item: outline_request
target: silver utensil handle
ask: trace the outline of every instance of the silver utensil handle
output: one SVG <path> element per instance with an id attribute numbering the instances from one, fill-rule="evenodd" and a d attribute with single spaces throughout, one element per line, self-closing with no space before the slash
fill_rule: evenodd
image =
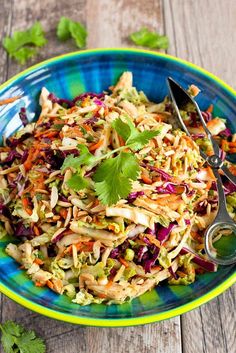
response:
<path id="1" fill-rule="evenodd" d="M 226 256 L 220 256 L 217 252 L 213 245 L 213 241 L 215 236 L 219 234 L 220 230 L 226 229 L 229 230 L 236 236 L 236 225 L 228 213 L 226 204 L 226 200 L 222 183 L 220 175 L 218 169 L 212 168 L 213 172 L 216 178 L 216 182 L 218 194 L 218 211 L 213 223 L 209 226 L 205 232 L 204 243 L 205 241 L 205 249 L 206 253 L 211 260 L 216 263 L 222 265 L 228 265 L 236 263 L 236 249 L 232 249 L 232 253 Z"/>

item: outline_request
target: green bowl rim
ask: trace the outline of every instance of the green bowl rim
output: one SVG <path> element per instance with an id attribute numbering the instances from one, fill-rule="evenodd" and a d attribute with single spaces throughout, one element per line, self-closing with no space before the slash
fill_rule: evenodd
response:
<path id="1" fill-rule="evenodd" d="M 207 293 L 198 298 L 191 301 L 176 308 L 154 314 L 131 318 L 94 318 L 82 316 L 75 316 L 71 314 L 64 313 L 45 307 L 30 300 L 10 289 L 0 281 L 0 291 L 11 299 L 25 307 L 31 310 L 54 319 L 76 324 L 93 326 L 108 327 L 133 326 L 156 322 L 174 317 L 185 313 L 196 308 L 201 305 L 209 301 L 222 293 L 236 282 L 236 271 L 222 283 Z M 236 98 L 236 91 L 223 81 L 216 76 L 204 69 L 194 64 L 187 61 L 168 54 L 146 50 L 129 48 L 100 48 L 96 49 L 83 50 L 57 56 L 34 65 L 14 76 L 0 86 L 0 91 L 16 80 L 37 69 L 51 63 L 75 56 L 79 56 L 104 53 L 109 55 L 113 52 L 134 53 L 163 58 L 170 61 L 176 62 L 201 73 L 215 81 L 229 93 Z"/>

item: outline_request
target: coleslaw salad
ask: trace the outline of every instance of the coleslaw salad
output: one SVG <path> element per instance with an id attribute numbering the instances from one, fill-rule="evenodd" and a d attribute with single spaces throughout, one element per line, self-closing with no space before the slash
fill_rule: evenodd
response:
<path id="1" fill-rule="evenodd" d="M 94 303 L 122 303 L 142 294 L 164 280 L 174 284 L 188 284 L 194 281 L 196 272 L 215 271 L 217 267 L 204 256 L 202 233 L 214 216 L 217 205 L 215 201 L 214 178 L 210 169 L 205 167 L 199 153 L 198 145 L 204 146 L 207 152 L 211 153 L 206 140 L 191 111 L 186 113 L 186 121 L 190 119 L 196 142 L 174 127 L 170 102 L 166 100 L 159 104 L 150 103 L 145 95 L 132 87 L 132 73 L 124 73 L 110 94 L 95 95 L 91 93 L 84 94 L 71 101 L 60 100 L 43 88 L 40 100 L 42 111 L 37 123 L 26 124 L 26 111 L 20 111 L 25 127 L 7 141 L 1 152 L 3 167 L 1 171 L 2 193 L 2 221 L 8 234 L 14 233 L 21 239 L 21 245 L 9 244 L 6 251 L 22 265 L 37 286 L 47 286 L 60 294 L 66 294 L 76 303 L 83 305 Z M 137 171 L 135 176 L 128 172 L 128 178 L 132 187 L 123 198 L 123 189 L 118 192 L 118 201 L 113 203 L 101 190 L 101 168 L 102 163 L 126 158 L 131 151 L 135 159 L 128 160 Z M 205 113 L 208 118 L 208 127 L 218 138 L 224 152 L 230 152 L 230 148 L 234 148 L 234 136 L 228 131 L 222 118 L 212 118 L 210 109 Z M 139 146 L 134 137 L 146 132 L 153 133 Z M 229 207 L 234 218 L 234 190 L 229 190 Z M 9 208 L 14 218 L 8 216 Z M 18 192 L 12 194 L 12 188 Z M 226 191 L 231 187 L 226 185 Z"/>

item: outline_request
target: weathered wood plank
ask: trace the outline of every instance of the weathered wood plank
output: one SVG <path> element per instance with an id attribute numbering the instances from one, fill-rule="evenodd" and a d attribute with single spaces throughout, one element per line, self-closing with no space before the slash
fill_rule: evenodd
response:
<path id="1" fill-rule="evenodd" d="M 164 0 L 164 16 L 166 32 L 170 39 L 171 44 L 168 52 L 197 64 L 207 69 L 220 77 L 235 88 L 236 86 L 233 73 L 235 72 L 234 55 L 229 55 L 230 52 L 236 53 L 236 35 L 235 31 L 236 5 L 235 1 L 227 0 L 223 2 L 219 1 L 203 0 L 198 1 L 170 0 Z M 219 353 L 232 352 L 236 352 L 236 339 L 235 300 L 236 286 L 235 286 L 222 295 L 204 306 L 182 316 L 181 320 L 182 326 L 182 331 L 183 353 L 195 353 L 200 352 L 209 353 L 214 352 Z"/>
<path id="2" fill-rule="evenodd" d="M 170 46 L 168 53 L 178 56 L 184 59 L 188 60 L 209 70 L 223 79 L 234 87 L 236 87 L 234 76 L 235 68 L 236 33 L 235 29 L 236 7 L 236 2 L 233 0 L 217 1 L 207 0 L 200 0 L 196 1 L 192 0 L 163 0 L 164 10 L 164 16 L 166 33 L 170 39 Z"/>
<path id="3" fill-rule="evenodd" d="M 144 26 L 162 33 L 164 30 L 162 14 L 162 4 L 160 0 L 148 0 L 150 1 L 141 0 L 137 1 L 133 0 L 128 1 L 124 0 L 99 0 L 101 1 L 93 0 L 87 0 L 87 28 L 89 33 L 88 42 L 88 47 L 94 48 L 99 47 L 133 47 L 132 42 L 128 39 L 128 35 Z"/>

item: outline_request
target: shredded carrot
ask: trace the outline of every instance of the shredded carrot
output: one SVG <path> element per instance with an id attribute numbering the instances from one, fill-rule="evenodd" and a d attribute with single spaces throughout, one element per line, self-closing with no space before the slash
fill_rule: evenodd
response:
<path id="1" fill-rule="evenodd" d="M 232 165 L 229 167 L 230 172 L 234 175 L 236 176 L 236 166 Z"/>
<path id="2" fill-rule="evenodd" d="M 227 152 L 229 149 L 228 141 L 223 139 L 221 141 L 221 147 L 223 151 Z"/>
<path id="3" fill-rule="evenodd" d="M 159 266 L 154 266 L 153 265 L 152 270 L 157 271 L 161 270 L 161 267 Z"/>
<path id="4" fill-rule="evenodd" d="M 176 272 L 179 276 L 179 277 L 183 278 L 187 275 L 185 273 L 179 270 Z"/>
<path id="5" fill-rule="evenodd" d="M 100 298 L 106 298 L 107 296 L 106 295 L 102 293 L 98 293 L 97 296 Z"/>
<path id="6" fill-rule="evenodd" d="M 75 106 L 71 107 L 68 111 L 68 113 L 72 113 L 77 110 L 77 106 Z"/>
<path id="7" fill-rule="evenodd" d="M 111 278 L 105 286 L 106 289 L 109 289 L 113 284 L 113 277 L 112 280 Z"/>
<path id="8" fill-rule="evenodd" d="M 89 149 L 90 153 L 92 151 L 94 151 L 100 147 L 103 143 L 103 139 L 100 140 L 96 143 L 90 146 Z"/>
<path id="9" fill-rule="evenodd" d="M 65 208 L 61 208 L 59 212 L 60 216 L 65 219 L 66 219 L 67 215 L 67 211 L 68 212 Z"/>
<path id="10" fill-rule="evenodd" d="M 35 134 L 36 139 L 38 137 L 45 137 L 50 138 L 55 136 L 58 135 L 58 131 L 53 130 L 53 131 L 51 130 L 47 130 L 49 131 L 41 131 Z"/>
<path id="11" fill-rule="evenodd" d="M 108 225 L 108 230 L 115 231 L 115 226 L 111 224 Z"/>
<path id="12" fill-rule="evenodd" d="M 92 251 L 93 249 L 94 241 L 89 241 L 85 243 L 84 244 L 86 251 Z"/>
<path id="13" fill-rule="evenodd" d="M 42 283 L 37 281 L 36 283 L 35 281 L 35 285 L 38 287 L 43 287 L 45 285 Z"/>
<path id="14" fill-rule="evenodd" d="M 72 245 L 69 245 L 64 251 L 65 254 L 71 254 L 72 252 Z"/>
<path id="15" fill-rule="evenodd" d="M 213 172 L 211 167 L 207 166 L 207 169 L 206 167 L 209 177 L 214 180 L 215 180 L 215 176 Z"/>
<path id="16" fill-rule="evenodd" d="M 14 96 L 16 97 L 7 98 L 3 100 L 0 100 L 0 106 L 8 104 L 13 102 L 21 98 L 21 96 Z"/>
<path id="17" fill-rule="evenodd" d="M 206 185 L 206 190 L 210 190 L 212 185 L 212 181 L 210 180 L 209 180 Z"/>
<path id="18" fill-rule="evenodd" d="M 40 232 L 37 226 L 35 225 L 34 224 L 33 228 L 35 235 L 38 236 L 40 235 Z"/>
<path id="19" fill-rule="evenodd" d="M 71 230 L 69 229 L 67 230 L 66 230 L 62 233 L 65 235 L 69 235 L 75 233 Z"/>
<path id="20" fill-rule="evenodd" d="M 28 156 L 26 160 L 23 164 L 26 171 L 30 170 L 32 166 L 32 159 L 34 152 L 35 151 L 33 147 L 31 148 L 30 148 Z"/>
<path id="21" fill-rule="evenodd" d="M 83 243 L 81 242 L 79 242 L 75 244 L 75 246 L 78 252 L 83 246 Z"/>
<path id="22" fill-rule="evenodd" d="M 46 285 L 51 289 L 53 289 L 54 285 L 53 284 L 50 280 L 47 280 Z"/>
<path id="23" fill-rule="evenodd" d="M 203 243 L 202 244 L 196 245 L 196 250 L 201 250 L 205 248 L 203 247 L 205 247 Z"/>
<path id="24" fill-rule="evenodd" d="M 210 104 L 208 108 L 207 107 L 207 112 L 212 113 L 213 112 L 213 108 L 214 108 L 213 104 Z"/>
<path id="25" fill-rule="evenodd" d="M 152 180 L 146 172 L 143 172 L 141 175 L 141 177 L 142 179 L 145 184 L 150 184 L 148 185 L 152 184 Z"/>
<path id="26" fill-rule="evenodd" d="M 151 243 L 152 243 L 158 247 L 159 249 L 161 245 L 160 246 L 160 241 L 156 239 L 153 235 L 149 234 L 145 234 L 145 237 L 149 239 Z"/>
<path id="27" fill-rule="evenodd" d="M 124 146 L 125 144 L 125 142 L 122 137 L 118 135 L 119 142 L 120 146 Z"/>
<path id="28" fill-rule="evenodd" d="M 191 236 L 192 238 L 200 243 L 204 242 L 203 241 L 202 238 L 197 232 L 191 231 Z"/>
<path id="29" fill-rule="evenodd" d="M 119 259 L 118 259 L 120 263 L 124 265 L 126 268 L 130 266 L 129 265 L 128 262 L 124 259 L 120 257 Z"/>
<path id="30" fill-rule="evenodd" d="M 86 131 L 91 132 L 92 130 L 92 129 L 89 125 L 85 124 L 82 124 L 82 126 Z"/>
<path id="31" fill-rule="evenodd" d="M 22 198 L 22 203 L 23 207 L 28 214 L 31 215 L 32 215 L 32 210 L 30 206 L 28 198 Z"/>
<path id="32" fill-rule="evenodd" d="M 34 263 L 36 263 L 38 265 L 43 265 L 44 263 L 44 261 L 38 258 L 37 257 L 34 261 Z"/>
<path id="33" fill-rule="evenodd" d="M 227 152 L 231 154 L 236 153 L 236 148 L 229 148 L 231 149 Z"/>

